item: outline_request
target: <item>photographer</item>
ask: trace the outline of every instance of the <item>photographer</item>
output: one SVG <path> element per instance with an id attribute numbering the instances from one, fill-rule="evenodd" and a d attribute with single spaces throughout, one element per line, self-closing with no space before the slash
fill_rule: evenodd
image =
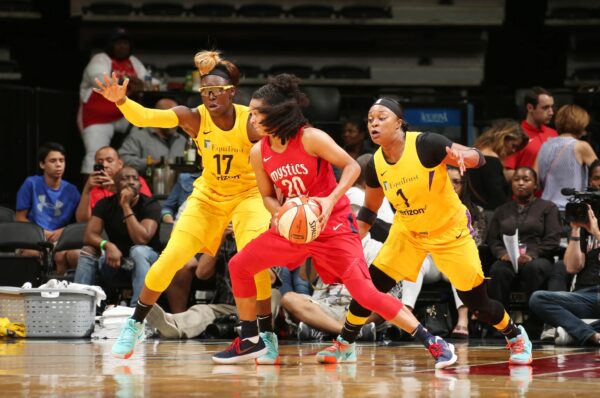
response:
<path id="1" fill-rule="evenodd" d="M 600 347 L 600 320 L 589 325 L 581 319 L 600 319 L 600 232 L 597 218 L 591 205 L 587 204 L 587 220 L 572 220 L 574 215 L 567 205 L 567 219 L 571 218 L 569 242 L 564 256 L 564 260 L 568 273 L 577 274 L 572 292 L 554 292 L 538 291 L 533 294 L 529 303 L 530 309 L 547 323 L 557 327 L 561 327 L 581 345 L 589 344 Z M 590 168 L 589 185 L 594 188 L 600 188 L 600 163 L 596 160 Z"/>
<path id="2" fill-rule="evenodd" d="M 159 245 L 157 230 L 161 215 L 160 206 L 157 201 L 140 193 L 140 186 L 139 175 L 135 169 L 130 167 L 124 167 L 115 176 L 116 194 L 107 198 L 101 199 L 93 209 L 92 216 L 87 225 L 84 237 L 85 245 L 81 251 L 75 276 L 75 282 L 90 285 L 95 284 L 96 276 L 98 269 L 105 280 L 110 282 L 119 277 L 125 272 L 131 271 L 133 290 L 132 305 L 136 304 L 147 272 L 158 257 L 157 249 Z M 108 239 L 106 241 L 101 235 L 104 228 Z M 127 273 L 123 276 L 129 277 Z"/>

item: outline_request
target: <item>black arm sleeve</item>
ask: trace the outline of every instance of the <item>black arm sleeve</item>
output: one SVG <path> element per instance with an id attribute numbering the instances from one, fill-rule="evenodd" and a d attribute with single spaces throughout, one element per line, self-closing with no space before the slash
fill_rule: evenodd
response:
<path id="1" fill-rule="evenodd" d="M 444 136 L 436 133 L 422 133 L 417 137 L 416 144 L 417 153 L 422 165 L 428 168 L 432 168 L 440 164 L 446 156 L 446 147 L 452 147 L 453 142 Z"/>
<path id="2" fill-rule="evenodd" d="M 377 177 L 377 173 L 375 168 L 375 164 L 374 157 L 373 155 L 367 164 L 365 174 L 366 185 L 371 188 L 378 188 L 381 186 Z"/>

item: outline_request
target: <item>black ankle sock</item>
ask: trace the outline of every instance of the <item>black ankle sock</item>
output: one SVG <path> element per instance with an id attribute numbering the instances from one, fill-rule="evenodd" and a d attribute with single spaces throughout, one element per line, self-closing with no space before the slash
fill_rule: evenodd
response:
<path id="1" fill-rule="evenodd" d="M 427 329 L 422 326 L 424 325 L 419 324 L 415 330 L 410 335 L 416 338 L 427 348 L 432 344 L 433 344 L 435 340 L 435 336 L 432 335 Z"/>
<path id="2" fill-rule="evenodd" d="M 259 315 L 257 316 L 258 322 L 258 329 L 262 332 L 272 332 L 274 331 L 273 324 L 273 319 L 272 314 L 267 314 L 269 315 Z"/>
<path id="3" fill-rule="evenodd" d="M 132 318 L 133 319 L 137 322 L 143 322 L 149 312 L 153 306 L 153 304 L 149 305 L 143 303 L 138 299 Z"/>
<path id="4" fill-rule="evenodd" d="M 242 339 L 251 338 L 257 336 L 258 336 L 258 326 L 256 320 L 251 320 L 253 321 L 241 321 L 241 337 Z"/>
<path id="5" fill-rule="evenodd" d="M 350 343 L 354 343 L 355 342 L 360 331 L 363 325 L 357 325 L 350 323 L 349 323 L 347 319 L 344 324 L 344 326 L 341 333 L 341 337 L 346 341 Z"/>
<path id="6" fill-rule="evenodd" d="M 511 318 L 507 327 L 499 331 L 507 338 L 512 339 L 520 335 L 520 331 L 513 322 Z"/>

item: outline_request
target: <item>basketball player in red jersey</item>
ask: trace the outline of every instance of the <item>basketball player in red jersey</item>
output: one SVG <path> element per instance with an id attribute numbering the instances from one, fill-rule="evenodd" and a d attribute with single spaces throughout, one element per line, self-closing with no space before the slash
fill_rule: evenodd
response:
<path id="1" fill-rule="evenodd" d="M 294 268 L 308 257 L 312 257 L 315 268 L 325 283 L 343 283 L 357 302 L 374 311 L 410 334 L 420 326 L 416 318 L 396 298 L 378 291 L 372 283 L 363 253 L 356 222 L 345 194 L 361 172 L 359 165 L 323 131 L 309 126 L 301 111 L 308 103 L 306 96 L 299 90 L 297 77 L 283 74 L 272 78 L 254 93 L 250 102 L 251 124 L 263 137 L 251 150 L 250 159 L 265 206 L 275 221 L 282 202 L 277 198 L 276 187 L 282 192 L 284 199 L 299 196 L 308 196 L 319 202 L 322 211 L 319 217 L 322 233 L 313 241 L 306 244 L 294 244 L 278 234 L 273 221 L 273 227 L 252 241 L 230 260 L 229 267 L 233 290 L 242 326 L 241 338 L 237 338 L 227 349 L 214 355 L 212 360 L 218 363 L 235 363 L 258 357 L 267 352 L 266 346 L 256 331 L 256 316 L 255 311 L 256 289 L 253 276 L 264 269 L 278 265 Z M 437 369 L 449 366 L 457 360 L 453 346 L 442 339 L 425 332 L 420 337 L 435 359 Z M 355 346 L 338 337 L 333 346 L 316 355 L 320 363 L 356 362 Z M 339 184 L 335 181 L 332 164 L 342 170 Z M 276 356 L 272 363 L 277 363 Z"/>

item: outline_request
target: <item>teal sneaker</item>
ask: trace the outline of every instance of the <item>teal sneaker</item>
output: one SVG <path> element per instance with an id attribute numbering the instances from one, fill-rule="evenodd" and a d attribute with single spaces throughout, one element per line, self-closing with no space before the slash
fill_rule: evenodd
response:
<path id="1" fill-rule="evenodd" d="M 125 323 L 117 340 L 112 347 L 112 355 L 117 358 L 128 359 L 133 355 L 135 345 L 139 342 L 143 341 L 145 337 L 144 327 L 144 323 L 136 322 L 133 318 L 128 318 Z"/>
<path id="2" fill-rule="evenodd" d="M 355 343 L 350 343 L 346 341 L 339 335 L 336 340 L 333 341 L 333 345 L 317 353 L 316 358 L 319 363 L 335 364 L 336 363 L 353 363 L 357 360 L 355 347 Z"/>
<path id="3" fill-rule="evenodd" d="M 510 339 L 507 338 L 507 343 L 506 348 L 510 349 L 511 353 L 510 352 L 509 364 L 516 365 L 527 365 L 531 364 L 532 360 L 532 344 L 523 326 L 518 326 L 520 333 L 517 337 Z"/>
<path id="4" fill-rule="evenodd" d="M 265 345 L 268 351 L 263 355 L 255 359 L 256 364 L 273 365 L 279 364 L 278 343 L 278 338 L 276 334 L 272 332 L 261 332 L 259 334 Z"/>

